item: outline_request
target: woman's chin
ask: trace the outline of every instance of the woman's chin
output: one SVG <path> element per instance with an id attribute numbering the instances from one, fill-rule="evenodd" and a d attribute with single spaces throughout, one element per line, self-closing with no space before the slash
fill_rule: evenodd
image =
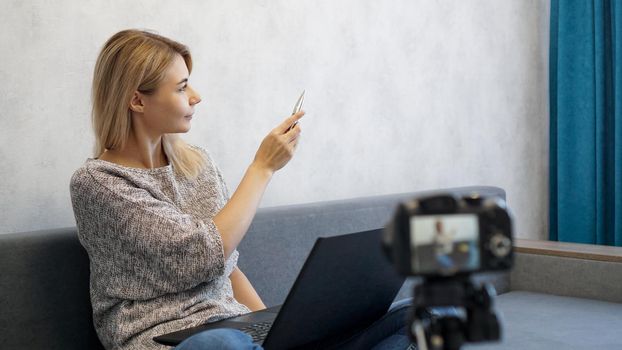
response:
<path id="1" fill-rule="evenodd" d="M 186 119 L 186 121 L 179 126 L 177 133 L 186 133 L 191 130 L 191 125 L 190 120 Z"/>
<path id="2" fill-rule="evenodd" d="M 187 132 L 191 129 L 191 125 L 192 115 L 184 117 L 185 121 L 185 131 L 182 132 Z"/>

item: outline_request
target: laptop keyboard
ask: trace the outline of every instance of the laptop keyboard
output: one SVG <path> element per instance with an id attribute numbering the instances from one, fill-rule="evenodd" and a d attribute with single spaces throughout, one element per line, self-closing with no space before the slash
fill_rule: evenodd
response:
<path id="1" fill-rule="evenodd" d="M 259 322 L 239 329 L 252 337 L 253 342 L 259 342 L 264 340 L 268 333 L 272 325 L 273 321 L 266 321 L 262 322 Z"/>

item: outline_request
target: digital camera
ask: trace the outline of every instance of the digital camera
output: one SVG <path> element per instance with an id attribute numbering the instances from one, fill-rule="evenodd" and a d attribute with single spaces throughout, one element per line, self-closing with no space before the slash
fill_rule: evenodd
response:
<path id="1" fill-rule="evenodd" d="M 513 264 L 512 221 L 504 200 L 497 197 L 483 197 L 477 194 L 459 197 L 451 194 L 440 194 L 431 196 L 413 199 L 399 204 L 392 219 L 384 229 L 383 244 L 389 257 L 400 273 L 407 276 L 444 277 L 487 271 L 509 270 Z"/>

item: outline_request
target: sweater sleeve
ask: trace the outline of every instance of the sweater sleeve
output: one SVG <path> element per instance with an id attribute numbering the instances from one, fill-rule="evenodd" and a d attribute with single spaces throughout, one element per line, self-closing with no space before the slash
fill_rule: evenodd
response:
<path id="1" fill-rule="evenodd" d="M 226 201 L 229 201 L 230 197 L 230 193 L 221 170 L 217 164 L 213 160 L 213 159 L 207 150 L 197 147 L 204 155 L 208 162 L 210 162 L 211 166 L 215 171 L 218 181 L 221 194 Z M 233 271 L 237 266 L 238 261 L 239 257 L 239 253 L 237 249 L 235 249 L 230 256 L 229 260 L 226 264 L 225 269 L 225 275 L 230 276 Z"/>
<path id="2" fill-rule="evenodd" d="M 110 187 L 86 170 L 74 175 L 71 182 L 71 196 L 81 241 L 87 250 L 91 259 L 91 273 L 97 275 L 94 280 L 107 295 L 124 299 L 144 300 L 170 293 L 180 292 L 208 282 L 225 273 L 225 260 L 221 236 L 212 220 L 198 220 L 182 212 L 174 204 L 155 198 L 148 190 L 130 185 Z"/>

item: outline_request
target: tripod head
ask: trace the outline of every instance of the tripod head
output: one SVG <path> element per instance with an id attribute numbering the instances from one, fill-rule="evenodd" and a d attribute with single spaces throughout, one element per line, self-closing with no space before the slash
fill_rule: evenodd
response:
<path id="1" fill-rule="evenodd" d="M 499 340 L 501 331 L 496 312 L 492 309 L 494 290 L 491 285 L 487 283 L 477 287 L 468 275 L 457 278 L 425 280 L 415 287 L 413 305 L 414 307 L 410 322 L 410 337 L 418 343 L 419 350 L 453 350 L 458 349 L 466 342 L 478 342 Z M 434 314 L 429 311 L 429 307 L 443 307 L 446 306 L 458 307 L 464 312 L 449 315 L 445 314 Z"/>

